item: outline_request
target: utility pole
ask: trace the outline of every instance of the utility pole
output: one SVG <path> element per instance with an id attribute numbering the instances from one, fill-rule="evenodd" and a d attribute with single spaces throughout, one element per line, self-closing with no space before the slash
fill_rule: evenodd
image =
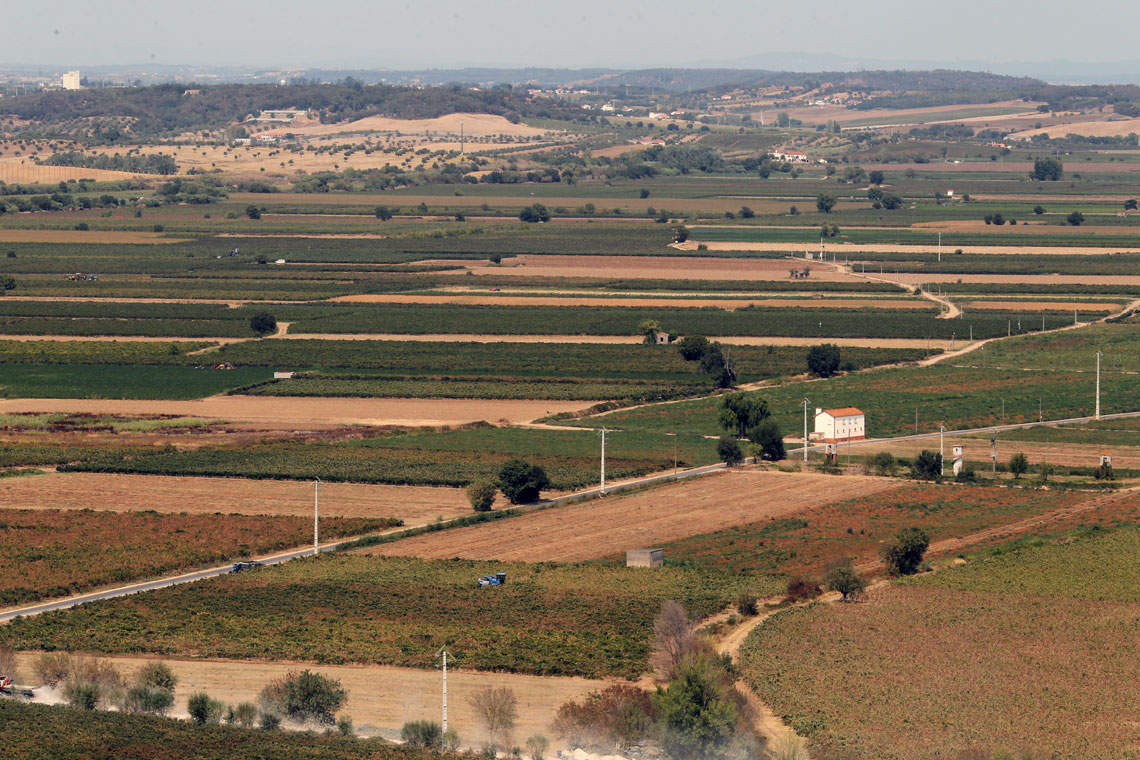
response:
<path id="1" fill-rule="evenodd" d="M 604 427 L 600 430 L 601 440 L 601 465 L 600 470 L 601 474 L 600 483 L 600 492 L 603 496 L 606 494 L 605 477 L 605 438 L 607 431 Z"/>
<path id="2" fill-rule="evenodd" d="M 809 402 L 808 398 L 804 398 L 802 404 L 804 412 L 803 417 L 803 460 L 806 464 L 808 461 L 808 442 L 807 421 L 807 417 Z"/>
<path id="3" fill-rule="evenodd" d="M 441 648 L 437 654 L 437 658 L 442 657 L 442 720 L 441 725 L 442 731 L 445 735 L 447 731 L 447 712 L 448 708 L 447 697 L 447 670 L 448 654 L 445 648 Z"/>
<path id="4" fill-rule="evenodd" d="M 940 474 L 945 475 L 944 452 L 944 436 L 945 426 L 940 424 L 940 462 L 941 470 Z"/>
<path id="5" fill-rule="evenodd" d="M 992 469 L 992 473 L 996 475 L 997 448 L 996 441 L 996 431 L 991 432 L 991 449 Z"/>
<path id="6" fill-rule="evenodd" d="M 1100 370 L 1101 352 L 1097 351 L 1096 387 L 1095 417 L 1098 421 L 1101 417 L 1100 396 Z"/>
<path id="7" fill-rule="evenodd" d="M 939 232 L 938 235 L 938 261 L 940 264 L 941 258 L 941 232 Z"/>
<path id="8" fill-rule="evenodd" d="M 313 552 L 315 557 L 319 552 L 319 489 L 321 482 L 318 476 L 314 481 L 313 485 L 314 489 L 314 514 L 313 537 Z"/>
<path id="9" fill-rule="evenodd" d="M 918 432 L 919 418 L 919 409 L 920 408 L 916 407 L 915 420 L 915 433 L 917 434 Z"/>

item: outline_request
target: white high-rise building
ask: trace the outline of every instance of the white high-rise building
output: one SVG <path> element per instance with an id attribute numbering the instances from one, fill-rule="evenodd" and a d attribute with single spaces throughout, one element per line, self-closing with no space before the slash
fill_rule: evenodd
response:
<path id="1" fill-rule="evenodd" d="M 82 89 L 80 72 L 77 70 L 73 70 L 65 73 L 61 78 L 61 84 L 64 90 L 77 90 Z"/>

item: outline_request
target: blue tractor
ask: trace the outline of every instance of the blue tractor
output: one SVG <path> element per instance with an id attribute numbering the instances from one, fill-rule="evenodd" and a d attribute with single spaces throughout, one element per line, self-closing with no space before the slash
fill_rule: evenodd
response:
<path id="1" fill-rule="evenodd" d="M 506 574 L 501 572 L 492 575 L 488 575 L 477 579 L 477 585 L 480 587 L 501 586 L 506 584 Z"/>

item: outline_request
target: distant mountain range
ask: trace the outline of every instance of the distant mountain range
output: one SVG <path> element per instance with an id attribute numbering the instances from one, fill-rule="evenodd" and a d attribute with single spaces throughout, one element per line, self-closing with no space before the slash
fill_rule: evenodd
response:
<path id="1" fill-rule="evenodd" d="M 289 81 L 295 79 L 334 81 L 350 77 L 368 83 L 436 86 L 454 84 L 489 86 L 505 84 L 546 87 L 569 86 L 622 86 L 660 88 L 674 91 L 695 90 L 739 84 L 800 82 L 807 78 L 826 78 L 831 82 L 842 74 L 851 75 L 872 72 L 954 72 L 972 83 L 958 86 L 997 87 L 1033 79 L 1056 84 L 1140 84 L 1140 60 L 1105 63 L 1086 63 L 1065 61 L 996 63 L 980 61 L 889 60 L 827 54 L 793 53 L 766 53 L 741 59 L 701 62 L 686 67 L 637 69 L 591 68 L 473 68 L 406 70 L 365 68 L 349 69 L 298 67 L 226 67 L 143 64 L 132 66 L 104 66 L 82 67 L 82 74 L 90 79 L 122 83 L 160 84 L 168 82 L 201 83 Z M 0 66 L 0 75 L 55 76 L 72 67 L 22 66 Z"/>

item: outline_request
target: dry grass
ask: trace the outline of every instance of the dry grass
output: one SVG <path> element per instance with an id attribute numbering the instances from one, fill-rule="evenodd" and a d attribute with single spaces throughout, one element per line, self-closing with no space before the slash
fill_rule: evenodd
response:
<path id="1" fill-rule="evenodd" d="M 220 396 L 190 401 L 82 399 L 18 399 L 0 400 L 0 413 L 55 412 L 126 415 L 168 414 L 252 422 L 270 425 L 298 425 L 313 429 L 336 427 L 353 424 L 379 426 L 446 426 L 480 421 L 522 423 L 550 414 L 585 409 L 598 401 L 563 402 L 559 401 L 366 398 L 304 398 L 240 396 Z"/>

